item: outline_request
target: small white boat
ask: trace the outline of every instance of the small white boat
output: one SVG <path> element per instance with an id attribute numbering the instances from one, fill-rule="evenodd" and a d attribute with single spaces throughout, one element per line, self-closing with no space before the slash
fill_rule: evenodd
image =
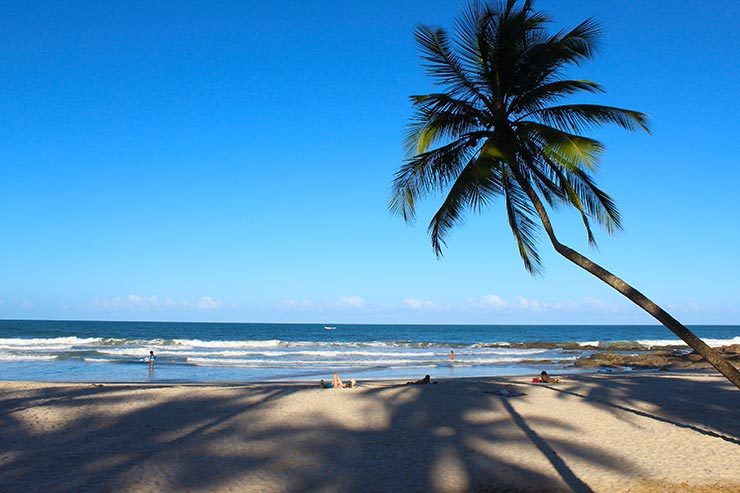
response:
<path id="1" fill-rule="evenodd" d="M 334 330 L 337 328 L 334 326 L 324 326 L 324 329 L 327 330 Z"/>

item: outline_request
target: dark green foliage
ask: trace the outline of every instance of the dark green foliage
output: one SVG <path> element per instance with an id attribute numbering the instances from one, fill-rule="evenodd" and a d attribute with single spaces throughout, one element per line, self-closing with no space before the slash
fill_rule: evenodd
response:
<path id="1" fill-rule="evenodd" d="M 407 158 L 395 175 L 389 208 L 409 220 L 413 220 L 418 200 L 440 192 L 446 193 L 446 198 L 430 222 L 429 229 L 434 251 L 441 256 L 447 234 L 470 211 L 477 213 L 497 198 L 501 198 L 523 262 L 529 272 L 538 273 L 541 269 L 537 246 L 539 224 L 531 201 L 519 180 L 524 178 L 549 206 L 568 205 L 580 212 L 590 244 L 596 244 L 590 222 L 595 221 L 611 233 L 621 228 L 620 217 L 614 201 L 595 184 L 592 176 L 604 147 L 602 143 L 582 133 L 605 124 L 615 124 L 627 130 L 648 129 L 646 116 L 642 113 L 620 108 L 589 104 L 556 104 L 564 98 L 583 93 L 599 93 L 604 91 L 597 83 L 587 80 L 566 78 L 564 71 L 594 56 L 601 29 L 594 20 L 588 19 L 569 31 L 547 32 L 551 20 L 543 13 L 535 10 L 531 1 L 509 1 L 504 4 L 473 3 L 458 17 L 455 34 L 450 35 L 445 29 L 419 26 L 415 34 L 426 72 L 441 89 L 438 93 L 410 97 L 415 111 L 404 139 Z"/>

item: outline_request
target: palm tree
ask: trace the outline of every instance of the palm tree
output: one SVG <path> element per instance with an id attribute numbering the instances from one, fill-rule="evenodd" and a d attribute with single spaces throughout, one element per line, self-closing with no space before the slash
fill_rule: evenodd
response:
<path id="1" fill-rule="evenodd" d="M 548 34 L 549 17 L 533 8 L 532 1 L 509 0 L 505 5 L 471 4 L 458 19 L 454 37 L 444 29 L 421 26 L 414 32 L 427 71 L 442 92 L 410 97 L 415 110 L 406 137 L 407 158 L 395 175 L 389 208 L 407 221 L 413 220 L 418 200 L 443 191 L 447 196 L 429 224 L 429 232 L 436 255 L 441 256 L 446 236 L 467 211 L 479 212 L 496 198 L 501 198 L 525 268 L 534 275 L 542 271 L 537 248 L 538 218 L 556 252 L 608 284 L 664 324 L 740 389 L 740 372 L 681 323 L 631 285 L 557 239 L 548 215 L 548 206 L 567 205 L 579 211 L 590 244 L 596 244 L 590 223 L 595 221 L 611 233 L 621 229 L 620 215 L 612 198 L 597 186 L 592 176 L 604 145 L 583 133 L 602 124 L 615 124 L 625 129 L 649 131 L 646 115 L 633 110 L 590 104 L 555 104 L 561 99 L 581 92 L 594 93 L 603 92 L 600 85 L 589 80 L 565 78 L 564 69 L 592 58 L 601 28 L 590 18 L 571 30 Z"/>

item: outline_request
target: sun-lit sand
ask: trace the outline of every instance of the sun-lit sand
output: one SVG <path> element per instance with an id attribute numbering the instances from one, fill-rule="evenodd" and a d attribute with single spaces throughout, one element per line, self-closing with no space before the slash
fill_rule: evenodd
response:
<path id="1" fill-rule="evenodd" d="M 523 378 L 490 378 L 446 380 L 432 386 L 410 386 L 387 382 L 362 382 L 358 389 L 324 390 L 310 384 L 168 385 L 0 383 L 0 491 L 338 491 L 593 491 L 740 491 L 740 392 L 718 377 L 700 374 L 649 373 L 626 375 L 591 375 L 567 377 L 557 386 L 535 386 Z M 525 393 L 516 397 L 502 397 L 492 392 L 503 389 Z"/>

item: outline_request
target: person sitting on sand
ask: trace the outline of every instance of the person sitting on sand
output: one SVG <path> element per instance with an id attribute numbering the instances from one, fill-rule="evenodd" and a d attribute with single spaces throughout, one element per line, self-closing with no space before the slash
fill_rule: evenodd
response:
<path id="1" fill-rule="evenodd" d="M 407 385 L 411 384 L 416 385 L 437 384 L 437 381 L 432 382 L 430 379 L 430 375 L 425 375 L 423 379 L 415 381 L 411 382 L 413 381 L 406 382 Z"/>
<path id="2" fill-rule="evenodd" d="M 543 370 L 540 375 L 540 381 L 543 383 L 559 383 L 559 379 L 558 378 L 550 377 L 548 373 L 547 372 Z"/>
<path id="3" fill-rule="evenodd" d="M 342 381 L 338 373 L 334 373 L 331 382 L 326 382 L 322 379 L 320 383 L 321 388 L 354 388 L 357 384 L 356 379 L 352 379 L 346 383 Z"/>

